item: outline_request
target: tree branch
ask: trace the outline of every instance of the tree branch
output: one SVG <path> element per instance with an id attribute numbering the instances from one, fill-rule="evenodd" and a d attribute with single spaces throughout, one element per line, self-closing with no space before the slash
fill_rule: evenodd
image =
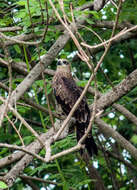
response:
<path id="1" fill-rule="evenodd" d="M 105 94 L 100 97 L 97 101 L 97 109 L 100 110 L 104 109 L 108 107 L 118 100 L 123 96 L 133 89 L 135 86 L 136 88 L 137 82 L 137 69 L 135 70 L 131 73 L 121 82 L 117 85 L 111 90 L 109 91 Z M 91 105 L 90 108 L 92 110 L 93 105 Z"/>
<path id="2" fill-rule="evenodd" d="M 9 187 L 11 187 L 16 179 L 17 175 L 18 177 L 19 175 L 29 164 L 33 159 L 33 156 L 27 154 L 13 167 L 12 168 L 4 177 L 4 180 Z M 39 141 L 37 140 L 34 142 L 33 142 L 24 149 L 27 150 L 31 150 L 31 153 L 34 155 L 38 154 L 39 152 L 43 147 Z M 51 129 L 49 129 L 47 133 L 40 135 L 40 138 L 42 142 L 44 142 L 48 139 L 51 139 L 53 137 L 54 133 L 54 131 L 52 127 Z M 61 135 L 62 136 L 59 136 L 57 140 L 64 138 L 68 135 L 68 132 L 64 131 Z M 12 159 L 12 161 L 18 160 L 22 155 L 21 156 L 21 152 L 17 152 L 15 156 L 15 159 Z M 5 165 L 4 164 L 5 161 L 9 158 L 5 159 L 3 163 L 3 158 L 2 160 L 2 164 L 0 159 L 0 166 L 3 166 L 8 165 L 7 164 L 6 162 Z M 55 125 L 57 131 L 60 127 L 61 126 L 57 124 L 58 125 Z M 45 161 L 44 158 L 43 161 Z M 13 154 L 12 155 L 13 157 Z"/>
<path id="3" fill-rule="evenodd" d="M 98 126 L 101 132 L 102 133 L 106 135 L 107 137 L 111 137 L 115 139 L 120 145 L 120 146 L 124 148 L 137 160 L 137 149 L 127 140 L 116 131 L 107 124 L 102 120 L 98 118 L 97 119 L 96 117 L 95 122 Z"/>
<path id="4" fill-rule="evenodd" d="M 137 126 L 137 117 L 129 111 L 122 105 L 118 104 L 114 103 L 116 104 L 113 104 L 113 107 L 118 111 L 124 115 L 125 117 L 131 121 Z"/>

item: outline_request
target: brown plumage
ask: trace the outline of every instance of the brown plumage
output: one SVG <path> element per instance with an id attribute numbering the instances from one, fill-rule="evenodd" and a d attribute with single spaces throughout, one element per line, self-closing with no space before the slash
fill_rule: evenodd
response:
<path id="1" fill-rule="evenodd" d="M 55 96 L 58 103 L 59 104 L 61 105 L 62 109 L 67 116 L 80 96 L 82 92 L 82 89 L 76 85 L 76 84 L 71 74 L 71 72 L 70 65 L 68 61 L 64 59 L 60 59 L 57 64 L 58 64 L 56 72 L 53 78 L 52 84 Z M 73 116 L 76 120 L 76 130 L 77 140 L 78 142 L 83 135 L 84 135 L 85 131 L 88 126 L 90 118 L 90 111 L 85 97 L 83 97 L 83 98 L 75 111 L 73 115 Z M 97 154 L 97 147 L 95 143 L 91 133 L 90 133 L 84 142 L 87 150 L 90 155 L 93 153 Z"/>

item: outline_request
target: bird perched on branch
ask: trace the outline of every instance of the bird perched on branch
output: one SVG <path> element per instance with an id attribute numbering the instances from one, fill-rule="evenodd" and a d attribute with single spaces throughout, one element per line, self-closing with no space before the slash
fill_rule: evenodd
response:
<path id="1" fill-rule="evenodd" d="M 80 96 L 82 92 L 82 89 L 76 85 L 71 73 L 70 63 L 65 59 L 59 59 L 57 63 L 57 69 L 55 74 L 53 78 L 52 84 L 55 96 L 58 104 L 60 104 L 63 111 L 67 116 Z M 89 123 L 90 119 L 90 111 L 85 97 L 83 97 L 83 98 L 75 111 L 73 115 L 73 116 L 76 120 L 76 131 L 77 141 L 79 141 L 83 135 L 84 135 Z M 97 154 L 97 147 L 92 136 L 91 132 L 90 132 L 84 141 L 83 144 L 85 144 L 85 146 L 90 156 L 92 156 L 93 153 Z M 83 153 L 83 151 L 80 152 Z"/>

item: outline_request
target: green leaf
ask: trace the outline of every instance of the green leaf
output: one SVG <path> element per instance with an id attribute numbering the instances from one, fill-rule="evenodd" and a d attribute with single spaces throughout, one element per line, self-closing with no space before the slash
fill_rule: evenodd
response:
<path id="1" fill-rule="evenodd" d="M 89 19 L 86 19 L 87 22 L 92 25 L 93 24 L 94 24 L 93 20 Z"/>
<path id="2" fill-rule="evenodd" d="M 77 187 L 81 187 L 82 186 L 90 183 L 91 181 L 91 179 L 87 179 L 82 181 L 77 185 Z"/>
<path id="3" fill-rule="evenodd" d="M 22 1 L 24 0 L 22 0 L 15 3 L 21 6 L 25 5 L 23 6 L 25 6 L 26 2 L 26 0 Z"/>
<path id="4" fill-rule="evenodd" d="M 26 13 L 24 8 L 23 10 L 20 11 L 15 14 L 15 17 L 20 19 L 21 18 L 25 18 L 26 17 Z"/>
<path id="5" fill-rule="evenodd" d="M 87 81 L 85 80 L 83 81 L 78 81 L 77 84 L 78 86 L 85 87 L 85 86 L 87 83 Z"/>
<path id="6" fill-rule="evenodd" d="M 135 55 L 134 53 L 134 58 L 137 58 L 137 52 Z"/>
<path id="7" fill-rule="evenodd" d="M 43 80 L 37 80 L 35 83 L 36 85 L 42 88 L 43 88 L 44 84 Z"/>
<path id="8" fill-rule="evenodd" d="M 131 141 L 135 144 L 137 144 L 137 135 L 133 135 L 131 139 Z"/>
<path id="9" fill-rule="evenodd" d="M 119 189 L 121 190 L 126 190 L 126 187 L 122 187 L 122 188 Z"/>
<path id="10" fill-rule="evenodd" d="M 19 54 L 21 54 L 21 50 L 18 45 L 14 45 L 15 51 Z"/>
<path id="11" fill-rule="evenodd" d="M 0 188 L 5 189 L 9 187 L 2 181 L 0 181 Z"/>

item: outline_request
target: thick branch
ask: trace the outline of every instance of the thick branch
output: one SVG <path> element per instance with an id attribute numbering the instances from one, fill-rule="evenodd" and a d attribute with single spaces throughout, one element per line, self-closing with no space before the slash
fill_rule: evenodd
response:
<path id="1" fill-rule="evenodd" d="M 102 179 L 98 172 L 90 162 L 90 160 L 89 155 L 85 153 L 83 156 L 83 160 L 85 161 L 89 171 L 89 175 L 91 179 L 92 181 L 93 179 L 93 182 L 95 190 L 106 190 L 106 188 L 105 187 Z"/>
<path id="2" fill-rule="evenodd" d="M 103 21 L 97 20 L 93 22 L 95 23 L 91 26 L 99 28 L 105 28 L 112 29 L 114 24 L 114 21 L 105 21 L 107 20 Z M 128 28 L 135 26 L 127 22 L 121 22 L 123 23 L 118 23 L 117 28 L 118 29 L 123 30 L 121 29 Z"/>
<path id="3" fill-rule="evenodd" d="M 0 28 L 0 32 L 9 32 L 18 31 L 22 30 L 22 27 L 16 26 L 12 26 L 14 27 L 8 27 Z"/>
<path id="4" fill-rule="evenodd" d="M 49 65 L 51 64 L 51 63 L 55 58 L 68 41 L 70 38 L 70 36 L 67 30 L 65 30 L 63 36 L 62 34 L 49 50 L 46 55 L 43 56 L 41 60 L 41 62 L 44 64 L 39 63 L 33 68 L 27 76 L 17 87 L 13 92 L 10 99 L 10 103 L 11 105 L 15 102 L 20 99 L 20 98 L 24 93 L 33 83 L 36 80 L 43 70 L 44 69 Z M 85 21 L 87 17 L 82 17 L 84 18 L 78 18 L 76 24 L 83 24 Z M 69 27 L 72 33 L 75 32 L 75 23 L 72 23 Z M 1 111 L 5 108 L 3 107 L 5 106 L 1 105 L 0 110 Z"/>
<path id="5" fill-rule="evenodd" d="M 101 102 L 97 104 L 99 110 L 100 109 L 104 109 L 104 107 L 107 107 L 111 104 L 115 102 L 113 101 L 115 101 L 120 98 L 121 94 L 122 94 L 124 93 L 119 93 L 115 95 L 115 91 L 113 89 L 111 90 L 104 95 L 101 96 L 98 100 L 98 102 Z M 116 85 L 118 86 L 114 88 L 117 89 L 119 88 L 122 89 L 121 87 L 122 85 L 126 87 L 125 84 L 132 84 L 132 78 L 131 76 L 133 76 L 133 78 L 137 80 L 136 74 L 137 72 L 137 70 L 136 70 L 128 76 L 126 80 L 125 78 L 119 85 Z M 112 102 L 112 99 L 110 98 L 110 99 L 106 97 L 110 97 L 109 96 L 114 97 Z M 130 88 L 127 88 L 128 91 L 126 91 L 127 94 L 129 90 L 130 92 Z M 105 97 L 107 98 L 104 98 Z"/>
<path id="6" fill-rule="evenodd" d="M 118 111 L 124 115 L 125 117 L 131 121 L 137 126 L 137 117 L 129 111 L 123 106 L 119 104 L 113 104 L 113 107 Z"/>
<path id="7" fill-rule="evenodd" d="M 32 182 L 32 180 L 26 178 L 22 178 L 23 181 L 27 184 L 34 190 L 39 190 L 39 187 L 35 184 Z"/>
<path id="8" fill-rule="evenodd" d="M 100 97 L 97 101 L 97 109 L 100 110 L 105 109 L 105 108 L 110 106 L 111 105 L 119 99 L 130 91 L 135 87 L 136 87 L 137 83 L 137 69 L 135 70 L 124 79 L 121 83 L 117 85 L 111 90 L 105 94 Z M 91 108 L 91 110 L 93 106 L 92 104 Z"/>
<path id="9" fill-rule="evenodd" d="M 13 92 L 11 98 L 11 105 L 14 101 L 16 97 L 16 102 L 24 93 L 32 84 L 38 77 L 43 70 L 42 66 L 39 62 L 30 72 L 27 76 L 18 86 Z M 63 35 L 62 34 L 49 50 L 46 55 L 43 56 L 42 60 L 41 60 L 45 68 L 52 62 L 60 51 L 65 45 L 69 39 L 70 37 L 67 31 L 65 31 Z M 80 22 L 84 22 L 84 19 L 83 21 Z M 73 28 L 72 31 L 74 30 Z"/>
<path id="10" fill-rule="evenodd" d="M 13 185 L 14 181 L 15 181 L 17 176 L 19 176 L 19 175 L 29 164 L 33 159 L 33 156 L 26 154 L 10 171 L 4 176 L 4 180 L 9 187 Z M 33 153 L 38 154 L 41 149 L 43 148 L 41 144 L 37 139 L 36 141 L 32 143 L 25 148 L 28 148 Z M 47 133 L 40 135 L 41 141 L 44 142 L 48 139 L 51 139 L 54 135 L 54 131 L 52 127 Z M 67 127 L 66 130 L 60 135 L 62 136 L 59 136 L 57 140 L 64 138 L 68 135 L 68 132 Z M 57 131 L 60 127 L 60 126 L 57 122 L 57 125 L 55 125 Z M 20 152 L 16 153 L 18 154 L 19 153 L 20 155 Z"/>
<path id="11" fill-rule="evenodd" d="M 137 167 L 134 165 L 123 159 L 122 156 L 120 156 L 117 154 L 116 153 L 105 150 L 108 155 L 116 159 L 124 164 L 124 165 L 133 170 L 136 170 L 137 172 Z"/>
<path id="12" fill-rule="evenodd" d="M 14 98 L 15 96 L 17 101 L 23 94 L 31 85 L 37 78 L 39 76 L 43 69 L 40 64 L 38 64 L 36 65 L 24 80 L 17 88 L 12 95 L 11 103 L 15 102 L 14 101 Z M 42 61 L 44 64 L 45 69 L 54 59 L 59 52 L 65 45 L 69 39 L 70 37 L 66 31 L 64 33 L 56 42 L 51 48 L 46 55 L 42 58 Z M 133 84 L 131 85 L 132 84 L 129 85 L 127 81 L 127 89 L 125 89 L 125 85 L 126 83 L 124 84 L 123 89 L 121 89 L 121 90 L 120 94 L 119 91 L 117 93 L 117 90 L 120 90 L 119 88 L 121 88 L 123 87 L 117 86 L 116 91 L 115 89 L 112 91 L 111 92 L 113 95 L 113 100 L 109 99 L 108 101 L 105 99 L 101 98 L 97 101 L 99 101 L 99 103 L 97 103 L 98 107 L 98 109 L 103 109 L 108 106 L 110 105 L 121 97 L 134 87 L 137 82 L 137 81 L 135 83 L 135 78 L 133 82 L 133 76 L 126 81 L 130 80 L 129 81 L 131 80 Z M 26 155 L 25 155 L 23 159 L 9 172 L 9 176 L 8 173 L 5 177 L 6 182 L 11 186 L 16 178 L 19 174 L 31 161 L 33 159 L 32 156 Z M 38 153 L 41 148 L 41 145 L 37 142 L 39 144 L 39 148 L 35 145 L 37 144 L 33 145 L 33 151 L 36 153 Z M 108 94 L 102 96 L 106 97 L 108 98 L 111 95 L 109 91 L 109 96 L 107 97 L 107 95 Z M 137 75 L 137 73 L 135 76 L 137 80 Z M 133 155 L 135 154 L 133 150 Z M 73 28 L 70 29 L 73 31 Z M 105 100 L 105 103 L 102 102 Z M 46 138 L 50 138 L 48 137 L 46 136 Z M 81 21 L 84 22 L 84 21 L 85 20 Z M 126 148 L 126 143 L 125 146 Z"/>
<path id="13" fill-rule="evenodd" d="M 6 167 L 5 166 L 10 164 L 18 160 L 23 156 L 24 156 L 25 153 L 23 152 L 17 152 L 15 153 L 14 153 L 10 155 L 5 157 L 6 158 L 1 158 L 0 161 L 0 168 Z"/>
<path id="14" fill-rule="evenodd" d="M 107 137 L 111 137 L 115 139 L 120 145 L 120 146 L 124 148 L 136 159 L 137 159 L 137 149 L 127 140 L 116 131 L 107 124 L 102 120 L 98 118 L 97 119 L 96 117 L 95 122 L 98 126 L 101 132 L 107 136 Z"/>

